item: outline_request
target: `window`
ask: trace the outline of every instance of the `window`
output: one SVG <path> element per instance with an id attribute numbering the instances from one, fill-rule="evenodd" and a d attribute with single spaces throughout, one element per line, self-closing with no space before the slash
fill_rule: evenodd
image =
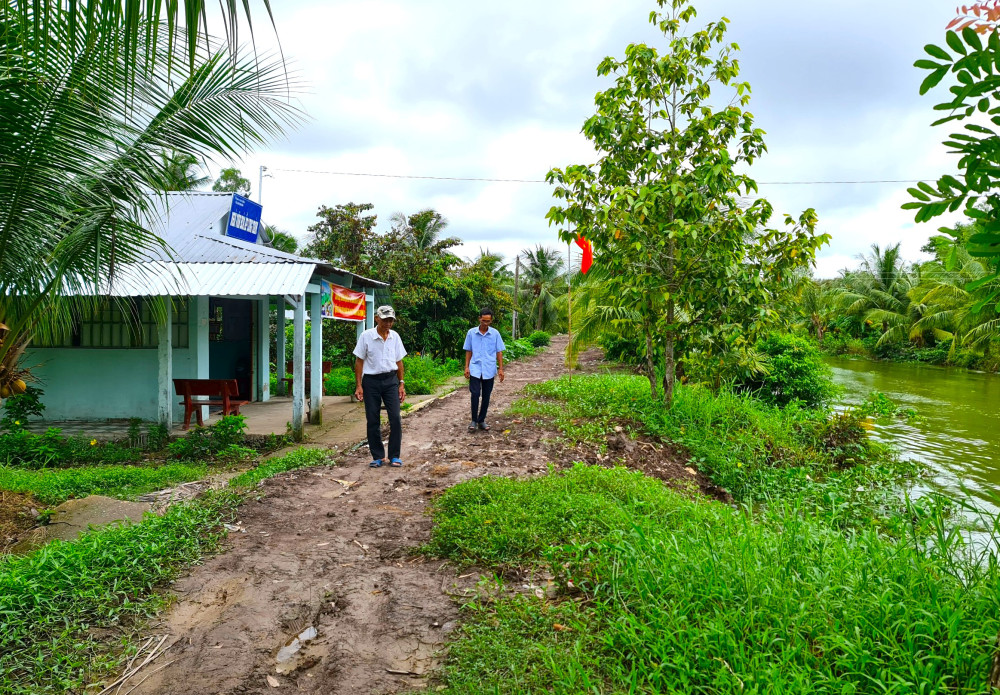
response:
<path id="1" fill-rule="evenodd" d="M 156 348 L 158 343 L 158 333 L 153 300 L 142 298 L 133 298 L 122 300 L 108 300 L 95 310 L 76 321 L 69 335 L 53 341 L 34 341 L 38 347 L 127 348 Z M 189 311 L 188 302 L 185 298 L 172 300 L 172 344 L 174 348 L 187 348 L 189 344 Z"/>

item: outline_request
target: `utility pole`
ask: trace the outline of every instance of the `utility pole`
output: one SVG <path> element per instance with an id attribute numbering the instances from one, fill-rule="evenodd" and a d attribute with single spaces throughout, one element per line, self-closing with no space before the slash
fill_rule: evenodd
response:
<path id="1" fill-rule="evenodd" d="M 519 305 L 519 281 L 520 259 L 520 252 L 517 253 L 515 267 L 515 276 L 514 281 L 515 285 L 514 300 L 514 310 L 512 320 L 512 340 L 517 340 L 517 329 L 518 313 L 517 308 Z"/>
<path id="2" fill-rule="evenodd" d="M 262 164 L 259 168 L 259 182 L 257 192 L 258 204 L 262 204 L 262 191 L 263 179 L 268 168 Z"/>

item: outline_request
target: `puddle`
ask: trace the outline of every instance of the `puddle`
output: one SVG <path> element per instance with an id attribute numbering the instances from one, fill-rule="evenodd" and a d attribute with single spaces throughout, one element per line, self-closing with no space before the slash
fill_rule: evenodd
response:
<path id="1" fill-rule="evenodd" d="M 276 660 L 278 665 L 276 671 L 282 674 L 291 672 L 295 670 L 299 667 L 299 657 L 303 646 L 318 635 L 317 629 L 313 626 L 309 626 L 302 631 L 283 646 L 277 653 Z"/>

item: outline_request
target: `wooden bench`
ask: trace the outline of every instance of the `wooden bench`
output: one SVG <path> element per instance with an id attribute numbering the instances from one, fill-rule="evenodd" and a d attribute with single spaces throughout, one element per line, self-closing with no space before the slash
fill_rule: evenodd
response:
<path id="1" fill-rule="evenodd" d="M 304 389 L 306 400 L 309 396 L 311 383 L 311 362 L 305 362 Z M 285 391 L 286 394 L 291 394 L 293 385 L 293 377 L 282 377 L 281 380 L 286 384 Z M 333 361 L 322 361 L 322 375 L 328 374 L 332 371 Z M 293 362 L 289 360 L 286 365 L 286 373 L 290 373 L 294 371 Z M 321 395 L 325 395 L 324 385 L 321 381 Z"/>
<path id="2" fill-rule="evenodd" d="M 233 379 L 186 379 L 174 378 L 176 394 L 183 397 L 183 404 L 185 409 L 183 429 L 188 430 L 192 413 L 197 413 L 197 426 L 204 426 L 201 406 L 222 406 L 222 416 L 239 415 L 240 406 L 247 404 L 249 400 L 239 400 L 237 380 Z"/>

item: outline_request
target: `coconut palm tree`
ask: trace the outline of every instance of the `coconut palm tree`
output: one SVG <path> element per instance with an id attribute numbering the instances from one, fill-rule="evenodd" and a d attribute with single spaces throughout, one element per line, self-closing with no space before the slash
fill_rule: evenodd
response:
<path id="1" fill-rule="evenodd" d="M 402 232 L 405 239 L 416 248 L 422 251 L 435 252 L 454 245 L 450 243 L 453 239 L 442 239 L 441 235 L 449 224 L 448 220 L 435 210 L 428 208 L 408 216 L 401 212 L 393 213 L 390 218 L 394 228 Z"/>
<path id="2" fill-rule="evenodd" d="M 910 327 L 911 340 L 931 332 L 937 340 L 950 342 L 949 359 L 953 359 L 959 346 L 982 350 L 988 356 L 992 342 L 1000 337 L 1000 315 L 994 302 L 984 300 L 1000 289 L 1000 280 L 992 279 L 993 273 L 980 259 L 972 257 L 964 245 L 956 243 L 938 253 L 939 259 L 923 265 L 921 269 L 922 282 L 916 291 L 921 292 L 921 301 L 929 307 L 923 316 Z M 941 256 L 948 256 L 945 262 Z"/>
<path id="3" fill-rule="evenodd" d="M 283 231 L 272 225 L 265 225 L 265 237 L 269 240 L 268 245 L 277 250 L 292 254 L 298 253 L 298 242 L 295 237 L 288 233 Z"/>
<path id="4" fill-rule="evenodd" d="M 34 334 L 65 331 L 72 308 L 62 295 L 105 295 L 123 266 L 141 258 L 143 249 L 162 243 L 146 226 L 155 190 L 164 190 L 171 173 L 165 153 L 232 158 L 272 138 L 297 121 L 300 114 L 284 100 L 293 88 L 281 61 L 244 54 L 236 48 L 237 5 L 223 3 L 228 43 L 213 42 L 204 34 L 205 19 L 181 29 L 177 17 L 198 17 L 199 1 L 144 0 L 66 3 L 59 0 L 10 0 L 0 6 L 0 198 L 0 321 L 10 327 L 0 347 L 0 387 L 20 378 L 17 359 Z M 147 10 L 179 30 L 163 37 L 161 23 L 147 20 Z"/>
<path id="5" fill-rule="evenodd" d="M 195 155 L 182 153 L 174 151 L 165 151 L 160 153 L 163 173 L 162 179 L 158 182 L 164 191 L 173 192 L 180 192 L 196 190 L 209 182 L 211 177 L 205 175 L 199 176 L 202 164 Z"/>
<path id="6" fill-rule="evenodd" d="M 535 330 L 541 330 L 556 323 L 559 317 L 554 299 L 565 292 L 565 279 L 562 273 L 565 262 L 563 257 L 558 251 L 538 245 L 534 250 L 528 249 L 521 252 L 525 264 L 523 270 L 524 286 L 529 296 L 529 305 L 528 314 L 535 317 Z"/>
<path id="7" fill-rule="evenodd" d="M 898 243 L 883 249 L 877 244 L 872 245 L 870 255 L 860 254 L 861 266 L 856 271 L 844 273 L 840 287 L 835 291 L 838 305 L 844 313 L 861 317 L 867 322 L 881 326 L 882 333 L 877 346 L 906 339 L 911 325 L 921 317 L 924 308 L 921 304 L 911 302 L 910 291 L 917 285 L 917 279 L 903 260 Z"/>

